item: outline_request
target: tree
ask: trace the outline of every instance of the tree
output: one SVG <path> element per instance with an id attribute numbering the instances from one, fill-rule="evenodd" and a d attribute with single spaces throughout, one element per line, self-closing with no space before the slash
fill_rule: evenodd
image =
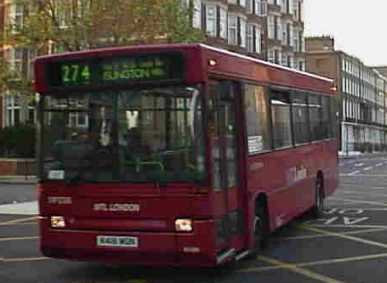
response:
<path id="1" fill-rule="evenodd" d="M 73 51 L 96 48 L 106 46 L 119 46 L 137 44 L 188 42 L 202 41 L 205 37 L 200 31 L 192 27 L 192 5 L 184 6 L 182 0 L 34 0 L 14 0 L 16 4 L 24 10 L 24 18 L 22 23 L 16 19 L 11 19 L 6 28 L 3 40 L 4 45 L 35 50 L 39 55 L 64 51 Z M 5 77 L 0 79 L 0 88 L 8 88 L 12 86 Z M 23 82 L 20 86 L 28 88 L 32 84 Z"/>

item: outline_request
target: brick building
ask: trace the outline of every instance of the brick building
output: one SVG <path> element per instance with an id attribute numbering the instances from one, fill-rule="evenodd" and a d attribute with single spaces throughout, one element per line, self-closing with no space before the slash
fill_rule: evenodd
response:
<path id="1" fill-rule="evenodd" d="M 340 98 L 340 109 L 339 116 L 341 123 L 341 150 L 345 152 L 356 151 L 380 151 L 386 149 L 387 139 L 387 79 L 378 71 L 371 67 L 365 65 L 361 60 L 342 51 L 335 50 L 334 39 L 330 37 L 312 37 L 306 39 L 306 71 L 331 78 L 335 80 Z"/>

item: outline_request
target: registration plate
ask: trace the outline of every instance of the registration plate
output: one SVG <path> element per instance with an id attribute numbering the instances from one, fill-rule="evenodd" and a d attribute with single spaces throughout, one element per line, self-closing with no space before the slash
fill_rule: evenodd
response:
<path id="1" fill-rule="evenodd" d="M 104 247 L 116 247 L 133 248 L 137 248 L 138 246 L 138 239 L 137 237 L 117 236 L 97 236 L 97 246 Z"/>

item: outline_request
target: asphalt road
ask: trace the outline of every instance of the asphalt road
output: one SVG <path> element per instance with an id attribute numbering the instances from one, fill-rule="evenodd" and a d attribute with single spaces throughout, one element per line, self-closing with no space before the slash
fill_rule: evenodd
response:
<path id="1" fill-rule="evenodd" d="M 3 204 L 15 203 L 26 202 L 36 200 L 36 196 L 35 185 L 29 184 L 13 184 L 1 183 L 1 180 L 0 182 L 0 205 Z"/>
<path id="2" fill-rule="evenodd" d="M 116 282 L 139 283 L 227 283 L 231 282 L 256 283 L 304 283 L 315 282 L 338 283 L 386 283 L 387 245 L 387 155 L 377 155 L 360 158 L 342 160 L 340 164 L 341 184 L 335 195 L 329 199 L 325 215 L 316 221 L 305 216 L 291 223 L 273 234 L 267 248 L 258 257 L 240 261 L 236 265 L 215 269 L 194 269 L 150 268 L 106 266 L 98 264 L 83 263 L 49 259 L 42 256 L 38 250 L 38 231 L 35 215 L 0 215 L 0 282 L 77 283 L 111 283 Z M 0 186 L 0 198 L 3 193 L 3 186 Z M 20 198 L 16 192 L 16 199 Z M 22 188 L 17 192 L 23 192 Z"/>

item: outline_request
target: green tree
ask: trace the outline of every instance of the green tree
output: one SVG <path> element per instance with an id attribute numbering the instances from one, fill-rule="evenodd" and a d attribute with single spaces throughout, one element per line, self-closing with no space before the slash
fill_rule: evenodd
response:
<path id="1" fill-rule="evenodd" d="M 22 23 L 16 20 L 12 20 L 8 23 L 3 36 L 3 44 L 15 47 L 31 49 L 40 55 L 57 52 L 82 50 L 108 46 L 118 46 L 138 44 L 194 42 L 201 42 L 204 38 L 202 32 L 192 27 L 192 5 L 185 7 L 182 0 L 33 0 L 14 0 L 15 4 L 22 8 L 25 16 Z M 15 84 L 9 83 L 9 75 L 4 75 L 0 80 L 0 89 L 10 89 Z M 17 88 L 31 88 L 31 83 L 26 79 L 21 79 Z M 0 63 L 0 68 L 7 67 Z"/>

